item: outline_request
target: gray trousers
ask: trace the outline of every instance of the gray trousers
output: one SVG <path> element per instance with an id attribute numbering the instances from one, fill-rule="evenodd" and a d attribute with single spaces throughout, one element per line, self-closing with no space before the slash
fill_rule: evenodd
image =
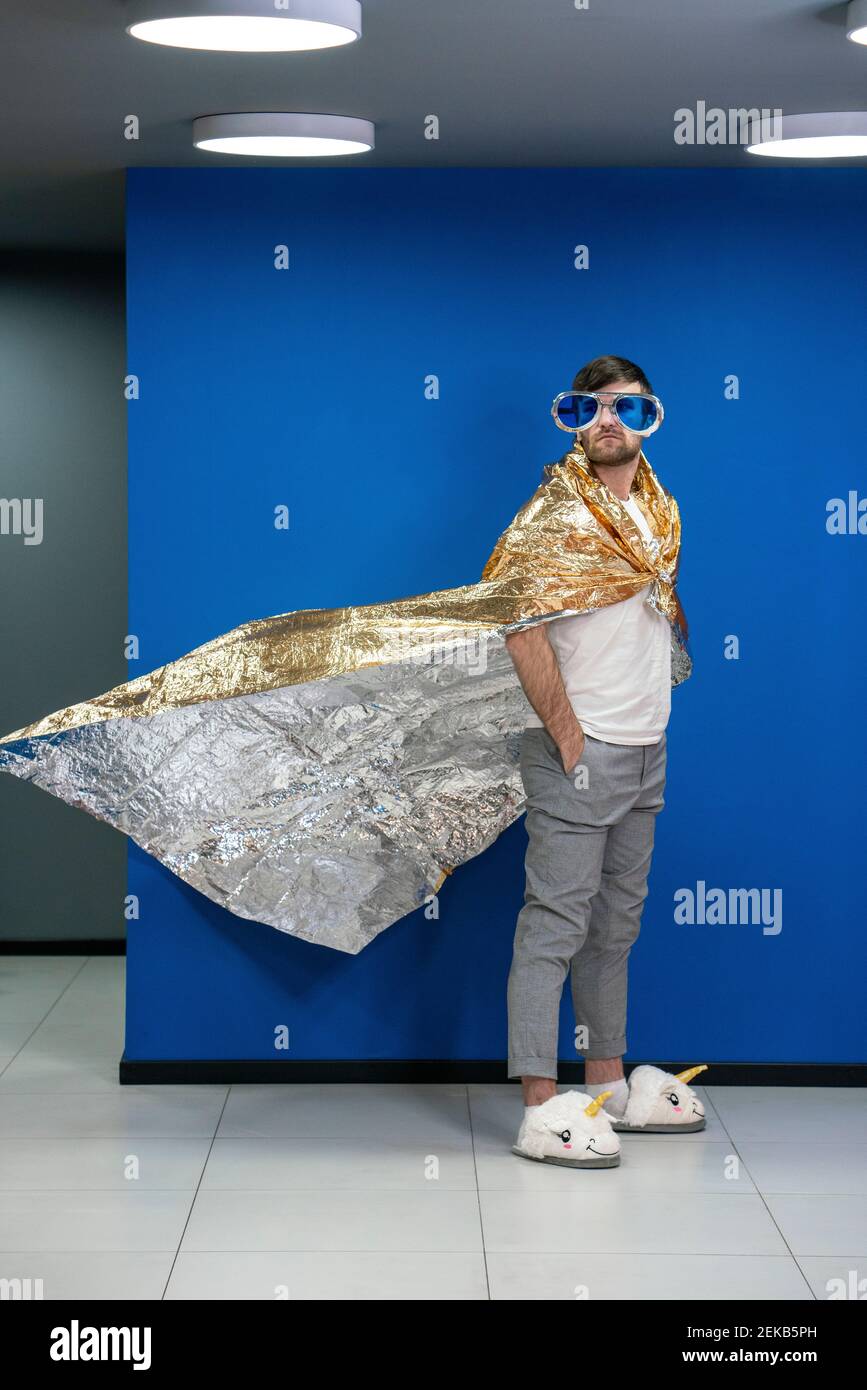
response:
<path id="1" fill-rule="evenodd" d="M 530 727 L 522 735 L 520 767 L 527 799 L 526 826 L 528 837 L 525 900 L 518 917 L 508 987 L 509 1077 L 529 1075 L 557 1078 L 559 1012 L 564 981 L 569 968 L 576 1024 L 577 1051 L 590 1059 L 621 1057 L 625 1052 L 628 953 L 639 932 L 653 848 L 655 817 L 664 805 L 666 738 L 647 746 L 612 744 L 588 737 L 580 765 L 570 776 L 565 772 L 556 743 L 545 728 Z"/>

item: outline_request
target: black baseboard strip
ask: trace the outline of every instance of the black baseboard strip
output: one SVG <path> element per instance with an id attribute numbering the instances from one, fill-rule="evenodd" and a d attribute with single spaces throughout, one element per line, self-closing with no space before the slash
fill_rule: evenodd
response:
<path id="1" fill-rule="evenodd" d="M 81 955 L 85 956 L 102 955 L 126 955 L 126 941 L 124 937 L 84 940 L 22 940 L 0 939 L 0 955 Z"/>
<path id="2" fill-rule="evenodd" d="M 175 1084 L 398 1083 L 508 1083 L 505 1061 L 399 1060 L 187 1060 L 127 1060 L 124 1056 L 119 1063 L 119 1082 L 130 1085 Z M 695 1080 L 694 1085 L 861 1087 L 867 1085 L 867 1064 L 851 1063 L 838 1064 L 710 1062 L 708 1071 Z M 559 1084 L 582 1083 L 584 1071 L 582 1062 L 561 1062 L 559 1069 Z M 694 1064 L 690 1058 L 653 1063 L 674 1074 Z M 624 1065 L 627 1075 L 639 1062 L 629 1062 Z"/>

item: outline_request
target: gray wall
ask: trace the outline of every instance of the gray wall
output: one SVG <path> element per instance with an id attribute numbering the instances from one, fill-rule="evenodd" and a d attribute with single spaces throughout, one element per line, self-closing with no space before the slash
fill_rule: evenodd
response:
<path id="1" fill-rule="evenodd" d="M 122 643 L 127 629 L 127 557 L 124 285 L 122 257 L 111 254 L 30 253 L 0 252 L 0 498 L 43 498 L 43 540 L 26 546 L 21 535 L 0 534 L 0 737 L 57 709 L 94 696 L 128 679 Z M 126 839 L 120 833 L 38 789 L 7 774 L 0 774 L 0 941 L 123 938 L 123 902 L 126 880 Z"/>

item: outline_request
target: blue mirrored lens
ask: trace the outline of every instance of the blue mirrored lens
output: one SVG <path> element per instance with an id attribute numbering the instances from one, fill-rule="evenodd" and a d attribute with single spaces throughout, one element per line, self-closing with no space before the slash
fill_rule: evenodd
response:
<path id="1" fill-rule="evenodd" d="M 658 412 L 656 404 L 646 396 L 636 395 L 625 395 L 620 398 L 616 406 L 616 412 L 620 421 L 626 429 L 634 431 L 643 431 L 651 428 L 656 421 Z"/>
<path id="2" fill-rule="evenodd" d="M 593 396 L 584 394 L 570 394 L 562 399 L 557 408 L 557 415 L 561 423 L 569 429 L 573 430 L 586 428 L 596 416 L 597 410 L 597 402 Z"/>

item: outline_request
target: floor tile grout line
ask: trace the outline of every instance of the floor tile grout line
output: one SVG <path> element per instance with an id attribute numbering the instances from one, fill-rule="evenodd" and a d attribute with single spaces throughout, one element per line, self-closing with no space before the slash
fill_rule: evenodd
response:
<path id="1" fill-rule="evenodd" d="M 468 1085 L 465 1089 L 465 1094 L 470 1135 L 477 1202 L 482 1253 L 485 1273 L 485 1278 L 488 1301 L 491 1301 L 491 1293 L 484 1230 L 484 1225 L 481 1200 L 481 1192 L 478 1181 L 478 1173 L 475 1148 L 475 1138 L 473 1126 L 471 1102 Z"/>
<path id="2" fill-rule="evenodd" d="M 419 1188 L 381 1188 L 361 1187 L 357 1188 L 313 1187 L 210 1187 L 203 1190 L 205 1194 L 212 1192 L 224 1194 L 264 1195 L 269 1193 L 308 1195 L 318 1193 L 326 1194 L 330 1197 L 338 1193 L 350 1193 L 367 1197 L 378 1195 L 405 1196 L 420 1196 L 429 1184 Z M 62 1193 L 127 1193 L 131 1196 L 137 1196 L 143 1193 L 197 1193 L 200 1187 L 198 1183 L 195 1187 L 163 1187 L 139 1188 L 131 1192 L 128 1187 L 16 1188 L 0 1188 L 0 1194 L 41 1196 Z M 476 1194 L 480 1191 L 507 1191 L 511 1189 L 479 1189 L 476 1184 L 468 1184 L 464 1187 L 439 1189 L 441 1193 L 457 1195 L 467 1193 Z"/>
<path id="3" fill-rule="evenodd" d="M 840 1260 L 857 1259 L 862 1257 L 846 1256 L 847 1255 L 832 1256 L 814 1256 L 806 1255 L 798 1257 L 793 1254 L 792 1257 L 796 1264 L 802 1277 L 806 1282 L 812 1293 L 815 1301 L 830 1301 L 826 1299 L 821 1299 L 814 1289 L 806 1272 L 803 1267 L 801 1261 L 807 1259 L 825 1259 Z"/>
<path id="4" fill-rule="evenodd" d="M 704 1098 L 710 1105 L 714 1115 L 717 1121 L 730 1142 L 735 1143 L 734 1139 L 730 1134 L 720 1112 L 708 1091 L 707 1087 L 702 1088 L 704 1094 Z"/>
<path id="5" fill-rule="evenodd" d="M 816 1295 L 809 1282 L 779 1224 L 776 1220 L 766 1200 L 766 1195 L 759 1185 L 751 1171 L 746 1160 L 734 1144 L 735 1151 L 739 1160 L 753 1183 L 755 1190 L 771 1220 L 777 1230 L 808 1289 L 813 1301 L 818 1301 Z M 793 1195 L 821 1195 L 819 1194 L 789 1194 Z"/>
<path id="6" fill-rule="evenodd" d="M 49 1016 L 68 990 L 93 958 L 92 956 L 85 956 L 79 968 L 62 989 L 46 1013 L 39 1021 L 21 1044 L 15 1053 L 11 1056 L 0 1074 L 1 1076 L 17 1058 Z"/>
<path id="7" fill-rule="evenodd" d="M 613 1257 L 632 1258 L 638 1256 L 679 1260 L 697 1258 L 778 1260 L 796 1264 L 801 1274 L 798 1258 L 788 1253 L 779 1254 L 721 1251 L 604 1250 L 521 1249 L 517 1250 L 493 1250 L 488 1253 L 502 1256 Z M 486 1253 L 483 1248 L 459 1249 L 388 1247 L 356 1247 L 323 1249 L 319 1247 L 279 1247 L 205 1248 L 184 1252 L 188 1254 L 248 1254 L 253 1255 L 292 1254 L 339 1255 L 352 1254 L 376 1256 L 386 1254 L 420 1255 L 478 1255 Z M 13 1250 L 0 1250 L 0 1255 L 116 1255 L 123 1258 L 132 1255 L 178 1255 L 177 1249 L 100 1249 L 82 1248 L 69 1250 L 52 1248 L 30 1250 L 17 1248 Z M 848 1255 L 803 1256 L 804 1259 L 852 1259 L 864 1257 Z"/>
<path id="8" fill-rule="evenodd" d="M 201 1184 L 213 1147 L 232 1089 L 231 1084 L 227 1089 L 223 1104 L 214 1129 L 209 1147 L 202 1166 L 197 1185 L 192 1197 L 183 1229 L 180 1235 L 172 1264 L 168 1274 L 160 1301 L 164 1301 L 177 1261 L 199 1192 Z"/>
<path id="9" fill-rule="evenodd" d="M 203 1193 L 261 1195 L 272 1193 L 290 1194 L 341 1193 L 363 1195 L 419 1196 L 427 1189 L 427 1184 L 423 1187 L 337 1187 L 331 1186 L 253 1187 L 207 1187 Z M 0 1195 L 37 1196 L 64 1193 L 128 1193 L 131 1197 L 145 1193 L 196 1193 L 199 1186 L 177 1187 L 138 1187 L 131 1191 L 129 1187 L 5 1187 L 0 1183 Z M 684 1191 L 681 1186 L 676 1188 L 639 1188 L 619 1192 L 618 1198 L 713 1197 L 739 1199 L 763 1196 L 762 1191 L 756 1187 L 753 1191 L 730 1192 L 713 1189 Z M 509 1194 L 517 1198 L 553 1197 L 561 1200 L 564 1196 L 588 1194 L 570 1194 L 565 1187 L 555 1190 L 481 1186 L 477 1183 L 458 1187 L 445 1187 L 438 1190 L 442 1193 L 455 1195 L 467 1193 Z M 770 1192 L 766 1194 L 773 1197 L 830 1198 L 840 1197 L 863 1199 L 864 1193 L 790 1192 Z M 135 1142 L 140 1136 L 135 1136 L 130 1142 Z"/>

